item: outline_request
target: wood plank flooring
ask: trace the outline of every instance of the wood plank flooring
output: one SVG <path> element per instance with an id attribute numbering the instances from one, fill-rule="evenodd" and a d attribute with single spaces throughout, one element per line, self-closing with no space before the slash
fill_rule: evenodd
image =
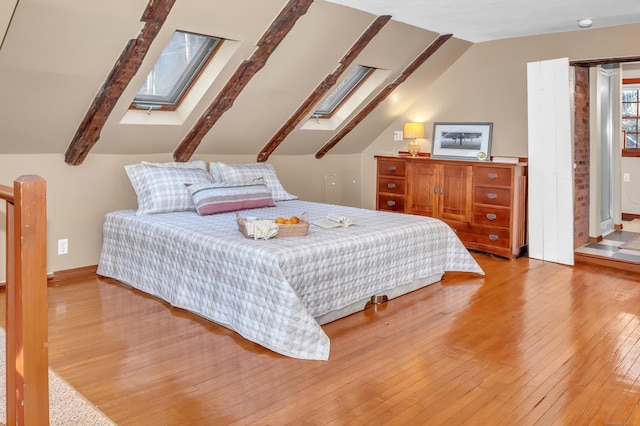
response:
<path id="1" fill-rule="evenodd" d="M 487 277 L 463 273 L 447 273 L 443 281 L 385 304 L 323 326 L 331 341 L 331 354 L 328 362 L 307 361 L 285 358 L 248 341 L 233 332 L 107 279 L 96 277 L 68 280 L 49 287 L 49 366 L 120 425 L 394 425 L 425 424 L 430 425 L 629 424 L 640 421 L 640 274 L 585 263 L 570 267 L 525 258 L 509 261 L 474 253 Z M 0 321 L 4 327 L 4 295 L 2 291 Z"/>

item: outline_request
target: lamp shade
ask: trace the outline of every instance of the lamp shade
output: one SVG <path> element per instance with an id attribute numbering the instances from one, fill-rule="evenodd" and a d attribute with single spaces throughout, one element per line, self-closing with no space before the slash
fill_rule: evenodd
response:
<path id="1" fill-rule="evenodd" d="M 424 127 L 424 123 L 405 123 L 403 130 L 403 138 L 406 139 L 424 138 L 425 134 Z"/>

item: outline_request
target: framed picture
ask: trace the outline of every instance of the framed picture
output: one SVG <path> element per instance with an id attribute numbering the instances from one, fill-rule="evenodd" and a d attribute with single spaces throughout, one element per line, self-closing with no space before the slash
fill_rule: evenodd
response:
<path id="1" fill-rule="evenodd" d="M 490 157 L 492 130 L 493 123 L 434 123 L 434 128 L 432 149 L 431 156 L 438 158 L 446 158 L 462 160 L 487 161 Z"/>

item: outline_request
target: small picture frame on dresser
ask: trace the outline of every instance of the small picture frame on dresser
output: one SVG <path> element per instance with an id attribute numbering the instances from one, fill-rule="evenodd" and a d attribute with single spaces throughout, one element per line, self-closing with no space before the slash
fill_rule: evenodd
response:
<path id="1" fill-rule="evenodd" d="M 488 161 L 490 157 L 491 144 L 493 123 L 434 123 L 433 139 L 431 156 L 435 158 L 444 158 L 460 160 L 481 161 Z"/>

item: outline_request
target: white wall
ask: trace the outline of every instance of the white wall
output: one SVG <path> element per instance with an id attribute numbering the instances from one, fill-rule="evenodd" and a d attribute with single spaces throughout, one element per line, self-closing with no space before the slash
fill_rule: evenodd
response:
<path id="1" fill-rule="evenodd" d="M 640 215 L 640 158 L 634 157 L 622 157 L 622 175 L 628 174 L 630 179 L 627 183 L 622 178 L 621 189 L 621 209 L 622 213 Z"/>

